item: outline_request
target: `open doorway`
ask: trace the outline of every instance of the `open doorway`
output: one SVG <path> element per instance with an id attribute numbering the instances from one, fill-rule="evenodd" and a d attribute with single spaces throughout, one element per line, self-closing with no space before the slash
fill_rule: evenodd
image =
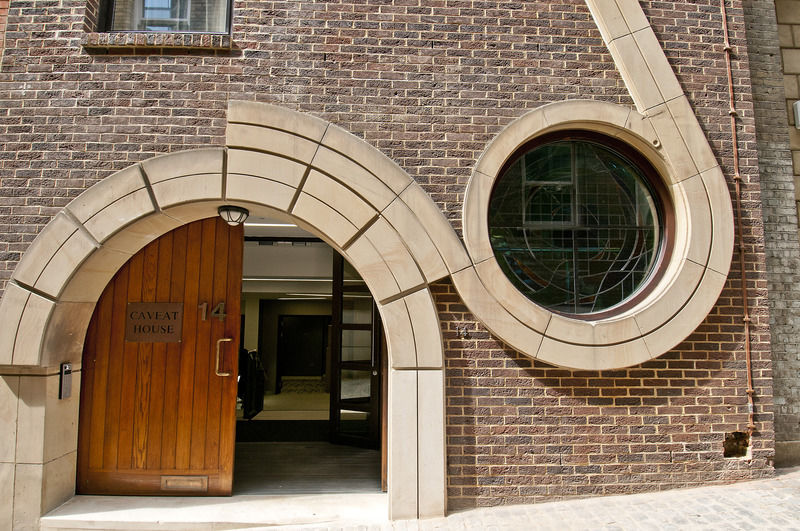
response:
<path id="1" fill-rule="evenodd" d="M 365 284 L 354 268 L 326 243 L 294 225 L 253 218 L 245 226 L 242 296 L 242 328 L 239 364 L 234 481 L 233 494 L 310 494 L 326 492 L 378 492 L 386 489 L 385 429 L 384 414 L 386 348 L 377 308 Z"/>

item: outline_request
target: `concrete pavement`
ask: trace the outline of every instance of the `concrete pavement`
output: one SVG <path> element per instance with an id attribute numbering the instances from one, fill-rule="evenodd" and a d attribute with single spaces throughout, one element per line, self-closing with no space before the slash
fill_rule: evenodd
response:
<path id="1" fill-rule="evenodd" d="M 619 530 L 638 529 L 781 530 L 800 529 L 800 468 L 778 470 L 775 478 L 734 484 L 621 496 L 593 498 L 528 505 L 505 506 L 467 510 L 436 519 L 389 522 L 386 518 L 386 496 L 382 494 L 339 494 L 308 496 L 236 496 L 228 498 L 169 498 L 77 496 L 42 519 L 42 529 L 133 529 L 208 530 L 235 529 L 330 530 L 339 529 L 364 531 L 491 530 Z"/>
<path id="2" fill-rule="evenodd" d="M 745 482 L 735 484 L 622 496 L 604 497 L 537 504 L 475 509 L 453 514 L 446 518 L 423 521 L 418 523 L 394 522 L 394 529 L 445 530 L 627 530 L 631 529 L 754 530 L 779 530 L 800 529 L 800 467 L 791 469 L 779 469 L 774 479 Z"/>

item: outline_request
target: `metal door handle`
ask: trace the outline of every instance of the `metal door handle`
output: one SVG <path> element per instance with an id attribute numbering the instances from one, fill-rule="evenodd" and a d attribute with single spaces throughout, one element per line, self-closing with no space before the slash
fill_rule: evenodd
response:
<path id="1" fill-rule="evenodd" d="M 231 338 L 219 338 L 216 343 L 216 359 L 215 372 L 217 376 L 225 377 L 232 375 L 228 372 L 220 372 L 220 366 L 219 368 L 220 360 L 220 353 L 221 343 L 226 342 L 231 342 L 234 340 Z"/>

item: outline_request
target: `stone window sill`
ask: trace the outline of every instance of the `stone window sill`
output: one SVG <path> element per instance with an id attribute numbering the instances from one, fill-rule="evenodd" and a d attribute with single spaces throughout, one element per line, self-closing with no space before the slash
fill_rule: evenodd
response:
<path id="1" fill-rule="evenodd" d="M 159 53 L 163 51 L 176 51 L 185 53 L 222 50 L 227 51 L 232 50 L 232 37 L 228 34 L 173 33 L 110 32 L 106 33 L 95 32 L 84 34 L 81 41 L 82 47 L 91 53 L 121 53 L 125 54 L 152 53 Z"/>

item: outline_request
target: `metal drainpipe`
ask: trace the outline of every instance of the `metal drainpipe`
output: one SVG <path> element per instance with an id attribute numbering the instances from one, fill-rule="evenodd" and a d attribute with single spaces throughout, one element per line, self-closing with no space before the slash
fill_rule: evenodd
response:
<path id="1" fill-rule="evenodd" d="M 736 123 L 737 112 L 735 106 L 734 90 L 732 75 L 732 48 L 730 44 L 725 0 L 720 1 L 723 25 L 724 39 L 724 48 L 726 61 L 729 95 L 729 110 L 733 153 L 736 215 L 737 221 L 737 243 L 739 258 L 741 285 L 741 293 L 743 309 L 744 343 L 746 359 L 748 410 L 748 418 L 747 432 L 750 437 L 756 427 L 754 423 L 754 391 L 752 381 L 751 343 L 750 322 L 747 281 L 744 253 L 745 249 L 743 239 L 741 203 L 741 180 Z"/>

